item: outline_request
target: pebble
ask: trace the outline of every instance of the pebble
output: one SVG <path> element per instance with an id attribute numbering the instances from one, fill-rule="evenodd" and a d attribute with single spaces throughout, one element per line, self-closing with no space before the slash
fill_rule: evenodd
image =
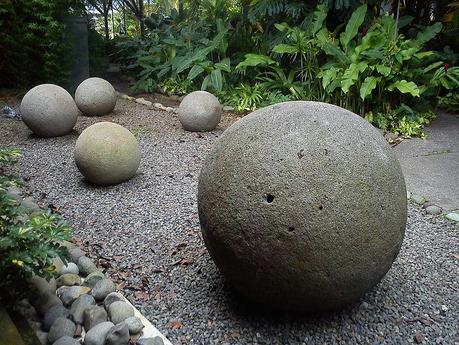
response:
<path id="1" fill-rule="evenodd" d="M 427 200 L 424 196 L 421 196 L 416 194 L 412 194 L 411 196 L 411 200 L 413 200 L 416 204 L 420 205 L 424 204 Z"/>
<path id="2" fill-rule="evenodd" d="M 108 279 L 103 279 L 98 281 L 92 289 L 91 292 L 92 296 L 94 297 L 96 301 L 100 301 L 104 300 L 107 295 L 116 290 L 116 287 L 112 280 Z"/>
<path id="3" fill-rule="evenodd" d="M 85 255 L 85 254 L 80 248 L 76 247 L 68 249 L 69 254 L 71 259 L 73 263 L 77 263 L 80 257 L 86 256 Z"/>
<path id="4" fill-rule="evenodd" d="M 25 208 L 27 213 L 31 213 L 40 212 L 41 210 L 37 203 L 35 201 L 32 197 L 25 197 L 21 203 L 21 206 Z"/>
<path id="5" fill-rule="evenodd" d="M 85 294 L 77 298 L 72 304 L 70 311 L 71 316 L 74 322 L 78 324 L 83 324 L 84 320 L 84 309 L 92 305 L 95 305 L 96 303 L 92 295 Z"/>
<path id="6" fill-rule="evenodd" d="M 142 322 L 139 318 L 135 316 L 132 316 L 127 318 L 123 321 L 127 324 L 129 331 L 130 334 L 137 334 L 141 332 L 144 327 L 144 326 Z"/>
<path id="7" fill-rule="evenodd" d="M 94 305 L 87 307 L 84 311 L 84 327 L 86 331 L 90 330 L 92 328 L 96 325 L 100 323 L 108 321 L 107 320 L 107 313 L 104 308 L 96 305 Z"/>
<path id="8" fill-rule="evenodd" d="M 164 345 L 164 343 L 161 337 L 157 336 L 153 338 L 142 338 L 138 339 L 137 344 L 138 345 Z"/>
<path id="9" fill-rule="evenodd" d="M 107 333 L 105 345 L 126 345 L 129 341 L 130 338 L 128 326 L 126 323 L 122 322 L 118 324 L 117 324 L 112 328 Z"/>
<path id="10" fill-rule="evenodd" d="M 115 324 L 122 322 L 129 317 L 134 316 L 134 310 L 128 303 L 121 301 L 116 301 L 112 303 L 111 303 L 108 310 L 108 313 L 112 322 Z"/>
<path id="11" fill-rule="evenodd" d="M 6 189 L 6 194 L 10 197 L 18 201 L 22 200 L 21 199 L 21 193 L 22 193 L 20 189 L 19 188 L 14 186 L 11 186 Z"/>
<path id="12" fill-rule="evenodd" d="M 59 288 L 58 288 L 56 292 L 57 295 L 62 301 L 65 306 L 70 306 L 76 299 L 82 295 L 89 293 L 92 290 L 88 287 L 80 286 L 63 286 Z"/>
<path id="13" fill-rule="evenodd" d="M 57 318 L 51 327 L 49 332 L 48 335 L 48 341 L 49 343 L 53 343 L 60 338 L 64 336 L 68 336 L 73 337 L 74 333 L 75 333 L 76 327 L 74 323 L 70 320 L 69 319 L 60 317 L 61 318 Z"/>
<path id="14" fill-rule="evenodd" d="M 427 214 L 434 215 L 438 215 L 442 213 L 442 209 L 440 207 L 433 205 L 429 206 L 426 209 Z"/>
<path id="15" fill-rule="evenodd" d="M 78 263 L 77 263 L 80 273 L 82 276 L 86 276 L 98 270 L 96 266 L 93 262 L 92 260 L 85 256 L 83 256 L 78 259 Z"/>
<path id="16" fill-rule="evenodd" d="M 51 345 L 81 345 L 81 344 L 78 340 L 73 338 L 69 336 L 65 336 L 60 338 Z"/>
<path id="17" fill-rule="evenodd" d="M 116 301 L 125 301 L 125 299 L 123 295 L 121 293 L 117 292 L 112 292 L 108 294 L 104 300 L 104 306 L 108 311 L 110 304 Z"/>
<path id="18" fill-rule="evenodd" d="M 42 327 L 44 331 L 48 332 L 55 321 L 59 318 L 66 318 L 68 317 L 70 313 L 68 309 L 61 305 L 56 305 L 52 307 L 44 314 L 43 318 Z"/>
<path id="19" fill-rule="evenodd" d="M 56 283 L 57 287 L 66 286 L 74 286 L 82 284 L 81 283 L 81 277 L 75 274 L 67 273 L 62 275 L 56 279 Z"/>
<path id="20" fill-rule="evenodd" d="M 451 213 L 446 214 L 446 218 L 452 221 L 459 222 L 459 213 L 453 212 L 449 212 Z"/>
<path id="21" fill-rule="evenodd" d="M 42 345 L 47 345 L 48 343 L 48 333 L 41 330 L 37 330 L 36 333 L 37 337 L 39 341 Z M 12 344 L 7 344 L 10 345 L 14 345 Z"/>
<path id="22" fill-rule="evenodd" d="M 84 341 L 84 345 L 105 345 L 105 342 L 107 334 L 115 325 L 111 322 L 103 322 L 98 324 L 92 328 L 86 333 Z"/>
<path id="23" fill-rule="evenodd" d="M 37 276 L 33 276 L 29 281 L 34 296 L 41 295 L 54 294 L 56 290 L 57 286 L 56 285 L 56 280 L 53 278 L 48 281 L 45 279 L 41 277 Z M 31 300 L 32 301 L 36 298 L 32 297 Z"/>
<path id="24" fill-rule="evenodd" d="M 135 102 L 149 107 L 152 106 L 152 102 L 144 99 L 145 98 L 138 98 L 134 100 L 136 101 Z"/>
<path id="25" fill-rule="evenodd" d="M 72 262 L 68 262 L 66 265 L 62 266 L 60 270 L 59 271 L 59 275 L 68 274 L 66 273 L 78 275 L 79 274 L 79 270 L 77 265 L 76 264 Z"/>
<path id="26" fill-rule="evenodd" d="M 98 271 L 97 271 L 90 274 L 84 279 L 83 284 L 85 286 L 87 286 L 93 288 L 96 284 L 99 281 L 105 278 L 104 274 L 102 272 Z"/>
<path id="27" fill-rule="evenodd" d="M 58 305 L 62 306 L 63 304 L 61 300 L 57 297 L 55 293 L 51 294 L 49 294 L 40 296 L 36 301 L 35 303 L 35 307 L 38 313 L 42 315 L 43 315 L 52 307 L 56 305 Z"/>

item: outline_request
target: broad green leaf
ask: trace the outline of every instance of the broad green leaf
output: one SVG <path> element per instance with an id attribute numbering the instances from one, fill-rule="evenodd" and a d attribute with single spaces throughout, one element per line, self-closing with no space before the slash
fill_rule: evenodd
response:
<path id="1" fill-rule="evenodd" d="M 364 21 L 367 9 L 367 5 L 365 3 L 355 10 L 352 15 L 346 26 L 345 30 L 340 36 L 340 41 L 344 49 L 346 49 L 349 43 L 357 34 L 359 28 Z"/>
<path id="2" fill-rule="evenodd" d="M 400 29 L 406 26 L 411 23 L 411 21 L 415 18 L 411 16 L 403 16 L 399 18 L 398 27 Z"/>
<path id="3" fill-rule="evenodd" d="M 442 61 L 438 61 L 436 62 L 431 64 L 425 68 L 423 69 L 423 73 L 426 73 L 430 71 L 443 65 L 445 63 Z"/>
<path id="4" fill-rule="evenodd" d="M 323 23 L 327 16 L 327 8 L 324 4 L 320 4 L 314 12 L 312 25 L 311 32 L 312 35 L 316 34 L 323 26 Z"/>
<path id="5" fill-rule="evenodd" d="M 214 69 L 216 70 L 213 70 L 210 76 L 211 77 L 211 81 L 213 86 L 217 91 L 221 91 L 223 86 L 223 80 L 221 72 L 222 71 L 218 69 Z"/>
<path id="6" fill-rule="evenodd" d="M 372 39 L 377 36 L 380 35 L 378 32 L 372 31 L 373 32 L 369 32 L 363 37 L 361 42 L 355 49 L 356 54 L 358 55 L 363 51 L 364 51 L 368 49 L 372 46 Z"/>
<path id="7" fill-rule="evenodd" d="M 201 90 L 207 90 L 208 85 L 210 81 L 210 75 L 207 75 L 204 79 L 201 86 Z"/>
<path id="8" fill-rule="evenodd" d="M 338 71 L 338 69 L 334 67 L 331 67 L 321 72 L 320 77 L 322 77 L 322 85 L 325 90 L 331 82 L 336 79 Z"/>
<path id="9" fill-rule="evenodd" d="M 376 77 L 370 76 L 366 78 L 365 79 L 360 89 L 360 96 L 363 101 L 367 96 L 371 95 L 372 91 L 376 88 L 377 84 L 381 79 L 380 77 Z"/>
<path id="10" fill-rule="evenodd" d="M 392 92 L 395 88 L 397 89 L 402 93 L 408 93 L 415 97 L 419 97 L 420 91 L 417 85 L 413 82 L 409 82 L 405 80 L 400 80 L 389 85 L 387 89 Z"/>
<path id="11" fill-rule="evenodd" d="M 325 53 L 334 57 L 341 63 L 346 64 L 348 63 L 349 59 L 345 54 L 343 51 L 342 51 L 337 47 L 329 43 L 322 43 L 321 46 Z"/>
<path id="12" fill-rule="evenodd" d="M 229 58 L 226 58 L 220 61 L 220 62 L 215 64 L 214 66 L 219 69 L 229 73 L 230 71 L 231 73 L 230 60 Z"/>
<path id="13" fill-rule="evenodd" d="M 375 67 L 377 72 L 382 75 L 385 76 L 389 76 L 391 71 L 391 68 L 387 66 L 381 65 L 376 65 Z"/>
<path id="14" fill-rule="evenodd" d="M 289 30 L 289 25 L 285 22 L 281 23 L 277 23 L 273 25 L 277 28 L 275 29 L 280 30 L 278 31 L 283 32 L 287 30 L 288 28 Z"/>
<path id="15" fill-rule="evenodd" d="M 415 40 L 417 44 L 422 45 L 429 41 L 433 38 L 440 32 L 442 28 L 442 24 L 438 22 L 430 26 L 428 26 L 422 31 L 418 32 L 418 33 Z"/>
<path id="16" fill-rule="evenodd" d="M 283 54 L 289 54 L 298 53 L 298 49 L 294 46 L 286 44 L 278 44 L 280 45 L 276 45 L 272 50 L 274 53 Z"/>
<path id="17" fill-rule="evenodd" d="M 236 66 L 236 70 L 248 67 L 253 67 L 261 65 L 271 65 L 277 63 L 273 60 L 272 60 L 269 56 L 257 54 L 251 54 L 251 53 L 245 55 L 245 60 L 240 63 Z"/>
<path id="18" fill-rule="evenodd" d="M 199 65 L 194 65 L 190 70 L 188 74 L 187 79 L 192 81 L 193 80 L 200 74 L 203 72 L 204 72 L 204 68 Z"/>
<path id="19" fill-rule="evenodd" d="M 400 52 L 401 56 L 402 54 L 403 60 L 407 60 L 411 59 L 411 58 L 418 50 L 418 48 L 414 47 L 404 50 L 401 50 Z"/>
<path id="20" fill-rule="evenodd" d="M 427 57 L 432 55 L 435 53 L 432 51 L 423 51 L 425 52 L 420 52 L 415 54 L 415 58 L 416 57 L 420 59 L 424 59 L 422 58 Z"/>
<path id="21" fill-rule="evenodd" d="M 368 65 L 363 62 L 361 62 L 357 64 L 353 63 L 344 71 L 341 82 L 341 88 L 344 93 L 348 92 L 351 86 L 353 86 L 358 79 L 360 73 L 364 71 Z"/>

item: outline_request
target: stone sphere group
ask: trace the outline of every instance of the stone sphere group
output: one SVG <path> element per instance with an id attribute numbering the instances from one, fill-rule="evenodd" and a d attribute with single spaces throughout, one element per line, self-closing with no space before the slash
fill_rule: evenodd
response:
<path id="1" fill-rule="evenodd" d="M 179 120 L 185 130 L 195 132 L 203 132 L 210 131 L 216 128 L 221 119 L 222 107 L 220 103 L 216 97 L 210 93 L 205 91 L 196 91 L 185 96 L 179 106 L 178 113 Z"/>
<path id="2" fill-rule="evenodd" d="M 79 85 L 75 93 L 75 100 L 78 107 L 83 114 L 87 116 L 99 116 L 108 114 L 114 110 L 117 98 L 115 89 L 113 87 L 108 81 L 97 77 L 93 77 L 85 80 Z"/>
<path id="3" fill-rule="evenodd" d="M 89 182 L 98 185 L 110 185 L 119 183 L 128 180 L 134 176 L 140 164 L 140 152 L 137 140 L 131 132 L 122 126 L 109 122 L 100 122 L 90 126 L 83 131 L 76 142 L 74 154 L 76 164 L 79 170 Z"/>
<path id="4" fill-rule="evenodd" d="M 51 84 L 42 84 L 33 88 L 26 93 L 21 102 L 20 111 L 24 122 L 33 133 L 42 137 L 55 137 L 64 135 L 70 132 L 76 123 L 79 112 L 77 107 L 71 95 L 66 90 L 59 86 Z"/>
<path id="5" fill-rule="evenodd" d="M 224 132 L 209 155 L 201 171 L 198 190 L 198 212 L 205 244 L 218 267 L 234 287 L 252 300 L 280 309 L 308 312 L 336 309 L 357 300 L 369 289 L 379 282 L 390 268 L 401 247 L 407 219 L 407 202 L 404 178 L 396 157 L 378 131 L 362 118 L 337 106 L 314 102 L 286 102 L 258 110 L 238 121 Z"/>

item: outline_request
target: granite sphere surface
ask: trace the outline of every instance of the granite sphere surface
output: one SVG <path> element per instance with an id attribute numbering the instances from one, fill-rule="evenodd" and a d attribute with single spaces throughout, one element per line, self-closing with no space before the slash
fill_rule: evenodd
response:
<path id="1" fill-rule="evenodd" d="M 337 309 L 356 301 L 384 277 L 398 254 L 403 240 L 407 218 L 407 203 L 405 182 L 400 166 L 391 148 L 376 129 L 358 115 L 336 106 L 317 102 L 286 102 L 267 107 L 253 112 L 235 123 L 223 133 L 206 159 L 200 175 L 198 189 L 198 211 L 204 240 L 211 256 L 227 280 L 242 294 L 255 301 L 275 308 L 305 312 L 313 312 Z"/>
<path id="2" fill-rule="evenodd" d="M 79 111 L 71 95 L 63 88 L 57 85 L 51 84 L 42 84 L 33 88 L 26 93 L 21 102 L 20 109 L 23 121 L 32 132 L 37 135 L 43 137 L 55 137 L 64 135 L 70 132 L 76 124 Z"/>
<path id="3" fill-rule="evenodd" d="M 77 167 L 87 180 L 92 183 L 98 185 L 110 185 L 119 183 L 128 180 L 134 176 L 140 164 L 140 151 L 137 140 L 129 130 L 117 124 L 109 122 L 100 122 L 90 126 L 83 131 L 77 140 L 75 147 L 74 156 Z"/>
<path id="4" fill-rule="evenodd" d="M 178 113 L 179 120 L 183 127 L 186 131 L 199 132 L 210 131 L 216 128 L 221 119 L 222 107 L 218 99 L 211 93 L 204 91 L 196 91 L 185 96 L 179 106 Z"/>
<path id="5" fill-rule="evenodd" d="M 112 85 L 107 81 L 101 78 L 93 77 L 85 80 L 78 86 L 75 95 L 75 100 L 78 107 L 83 114 L 87 116 L 102 116 L 111 113 L 115 108 L 117 99 L 116 92 Z"/>

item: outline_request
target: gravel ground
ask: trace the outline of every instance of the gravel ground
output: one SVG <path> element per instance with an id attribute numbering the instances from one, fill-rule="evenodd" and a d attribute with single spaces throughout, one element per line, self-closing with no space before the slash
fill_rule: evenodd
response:
<path id="1" fill-rule="evenodd" d="M 221 276 L 205 249 L 200 232 L 196 203 L 197 179 L 203 159 L 216 139 L 235 118 L 226 116 L 218 129 L 210 134 L 183 133 L 176 117 L 168 113 L 149 110 L 143 106 L 120 100 L 113 115 L 102 118 L 79 118 L 75 133 L 61 138 L 41 139 L 30 135 L 21 122 L 4 118 L 0 119 L 0 146 L 14 146 L 22 149 L 24 156 L 17 168 L 28 181 L 31 193 L 45 207 L 51 205 L 59 210 L 68 222 L 76 228 L 76 237 L 93 254 L 134 304 L 175 344 L 407 344 L 421 341 L 425 344 L 459 344 L 459 274 L 459 228 L 439 218 L 429 218 L 420 211 L 410 206 L 406 238 L 400 255 L 383 281 L 358 303 L 338 312 L 319 315 L 302 315 L 269 310 L 249 303 L 230 288 Z M 137 176 L 128 182 L 113 187 L 97 188 L 84 183 L 73 161 L 73 147 L 78 134 L 87 126 L 101 120 L 114 121 L 128 128 L 139 138 L 143 159 Z"/>

